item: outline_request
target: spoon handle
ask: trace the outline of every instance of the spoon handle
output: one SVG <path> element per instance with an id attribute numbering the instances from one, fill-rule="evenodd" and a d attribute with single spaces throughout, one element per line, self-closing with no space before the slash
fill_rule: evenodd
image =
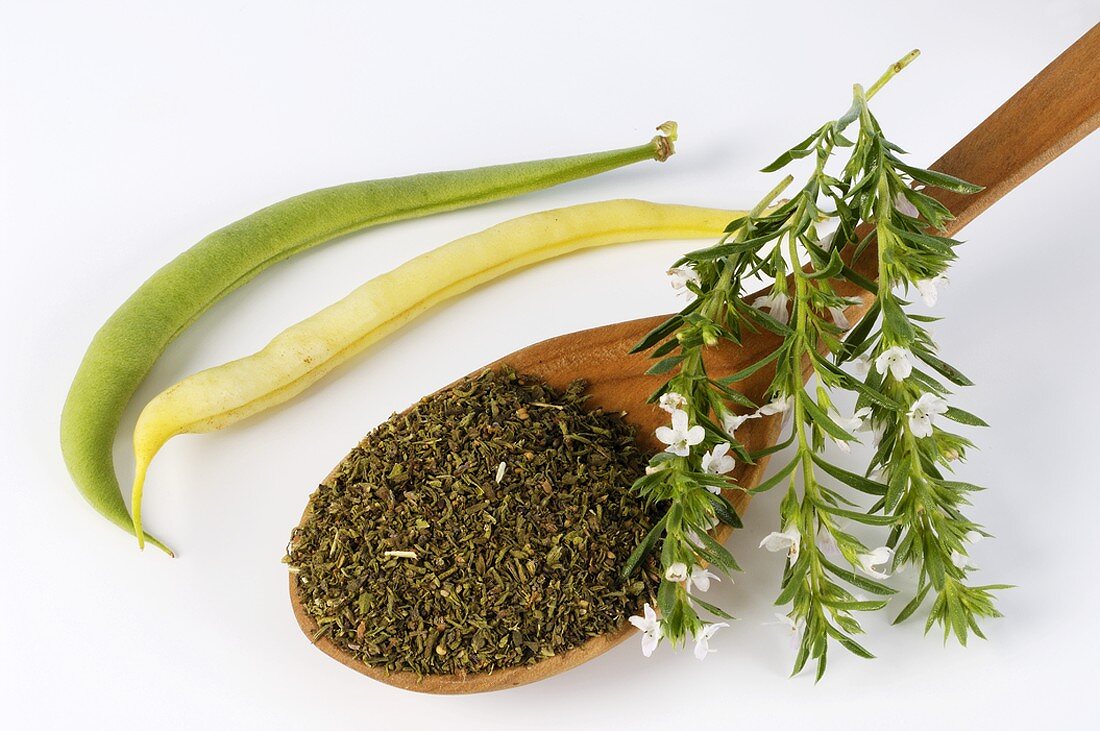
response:
<path id="1" fill-rule="evenodd" d="M 1100 126 L 1100 24 L 1096 24 L 1014 95 L 932 165 L 932 169 L 984 186 L 980 193 L 967 195 L 937 190 L 934 196 L 956 216 L 948 226 L 947 236 L 960 229 L 1015 187 Z"/>

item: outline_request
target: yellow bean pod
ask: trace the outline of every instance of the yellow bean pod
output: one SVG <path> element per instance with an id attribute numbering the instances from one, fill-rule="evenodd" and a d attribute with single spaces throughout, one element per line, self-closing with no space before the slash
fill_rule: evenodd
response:
<path id="1" fill-rule="evenodd" d="M 719 237 L 728 223 L 744 212 L 626 200 L 614 200 L 567 207 L 523 216 L 457 240 L 415 258 L 359 287 L 346 297 L 277 335 L 267 346 L 252 355 L 192 375 L 160 393 L 143 410 L 135 427 L 134 446 L 136 465 L 132 504 L 135 533 L 142 540 L 142 491 L 149 464 L 160 448 L 173 436 L 220 429 L 293 398 L 342 363 L 438 303 L 509 272 L 582 249 L 633 241 Z"/>

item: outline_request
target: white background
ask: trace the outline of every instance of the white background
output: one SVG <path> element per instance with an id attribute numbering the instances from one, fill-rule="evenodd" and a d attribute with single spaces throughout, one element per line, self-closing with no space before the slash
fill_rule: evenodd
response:
<path id="1" fill-rule="evenodd" d="M 681 150 L 667 165 L 644 164 L 513 201 L 376 230 L 322 247 L 271 270 L 222 302 L 171 347 L 138 394 L 135 405 L 198 369 L 253 352 L 278 331 L 419 252 L 517 214 L 578 202 L 625 196 L 716 206 L 748 206 L 772 183 L 754 171 L 846 105 L 852 81 L 871 82 L 887 64 L 914 46 L 925 54 L 874 101 L 884 128 L 922 164 L 934 160 L 1100 18 L 1096 0 L 888 3 L 613 3 L 178 3 L 5 3 L 0 14 L 0 225 L 3 356 L 0 360 L 0 538 L 5 576 L 0 603 L 0 723 L 13 727 L 472 728 L 593 728 L 612 723 L 670 728 L 951 727 L 1010 727 L 1087 719 L 1098 638 L 1096 433 L 1095 224 L 1100 135 L 1086 140 L 998 204 L 964 232 L 968 243 L 938 309 L 942 350 L 978 383 L 955 400 L 990 421 L 962 477 L 992 488 L 976 497 L 973 515 L 999 537 L 974 548 L 982 579 L 1018 583 L 1000 602 L 1007 618 L 987 624 L 990 640 L 963 649 L 922 634 L 919 621 L 890 629 L 886 612 L 865 622 L 877 661 L 863 661 L 836 649 L 825 682 L 787 678 L 792 654 L 780 627 L 768 626 L 782 559 L 754 547 L 774 526 L 777 494 L 758 499 L 729 545 L 747 572 L 711 591 L 742 620 L 716 638 L 719 651 L 703 663 L 664 648 L 644 663 L 633 640 L 585 666 L 533 686 L 476 697 L 433 697 L 397 690 L 359 676 L 309 647 L 290 614 L 282 555 L 290 531 L 314 485 L 368 429 L 427 392 L 527 343 L 576 329 L 671 310 L 677 305 L 662 274 L 683 243 L 633 245 L 567 257 L 509 277 L 428 314 L 284 408 L 219 434 L 174 439 L 154 464 L 147 492 L 147 524 L 181 552 L 176 560 L 145 551 L 96 515 L 72 488 L 57 449 L 58 416 L 71 377 L 94 330 L 148 274 L 209 231 L 280 198 L 313 188 L 358 179 L 544 157 L 642 143 L 669 117 L 681 123 Z M 126 439 L 138 409 L 125 416 L 117 453 L 124 484 L 131 474 Z"/>

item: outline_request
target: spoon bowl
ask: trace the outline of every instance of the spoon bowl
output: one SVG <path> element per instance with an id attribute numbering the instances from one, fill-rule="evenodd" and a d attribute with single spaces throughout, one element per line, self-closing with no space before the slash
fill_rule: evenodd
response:
<path id="1" fill-rule="evenodd" d="M 939 190 L 927 191 L 956 215 L 945 233 L 951 236 L 986 208 L 1100 125 L 1100 24 L 1090 30 L 932 166 L 935 170 L 985 186 L 981 193 L 965 196 Z M 647 402 L 648 396 L 661 385 L 663 377 L 645 375 L 652 362 L 645 354 L 630 354 L 631 348 L 667 317 L 652 317 L 588 329 L 528 346 L 485 367 L 507 364 L 517 371 L 538 377 L 560 390 L 579 378 L 588 382 L 591 405 L 612 412 L 623 412 L 625 419 L 637 429 L 638 446 L 653 453 L 664 447 L 656 441 L 653 431 L 667 420 L 667 414 Z M 551 658 L 486 674 L 417 675 L 409 672 L 389 672 L 362 663 L 319 634 L 317 625 L 301 605 L 295 575 L 290 576 L 291 604 L 300 627 L 319 649 L 352 669 L 391 685 L 421 692 L 448 694 L 481 692 L 519 686 L 558 674 L 602 654 L 635 633 L 630 623 Z M 707 353 L 708 372 L 719 375 L 737 372 L 774 350 L 780 340 L 769 332 L 746 333 L 741 347 L 725 343 Z M 744 422 L 736 436 L 751 453 L 776 444 L 783 424 L 780 415 Z M 765 456 L 753 464 L 739 464 L 730 477 L 741 488 L 724 491 L 739 515 L 743 515 L 750 500 L 746 490 L 758 485 L 768 462 Z M 846 310 L 847 319 L 854 325 L 872 305 L 875 296 L 846 281 L 833 282 L 838 294 L 860 300 Z M 746 396 L 759 404 L 774 374 L 766 367 L 739 383 Z M 877 260 L 873 244 L 851 267 L 868 280 L 877 280 Z M 722 524 L 715 532 L 720 542 L 729 536 L 729 528 Z"/>
<path id="2" fill-rule="evenodd" d="M 622 412 L 626 421 L 636 428 L 639 449 L 652 453 L 662 448 L 653 431 L 667 420 L 665 412 L 645 403 L 649 395 L 662 383 L 662 377 L 644 373 L 653 363 L 645 354 L 629 354 L 630 349 L 648 332 L 663 321 L 664 317 L 651 317 L 591 329 L 550 339 L 527 347 L 486 366 L 491 369 L 505 364 L 518 372 L 540 378 L 560 392 L 579 377 L 587 382 L 588 405 L 610 412 Z M 567 670 L 609 650 L 635 632 L 633 626 L 625 622 L 617 630 L 593 638 L 572 649 L 531 665 L 516 666 L 482 674 L 454 674 L 421 676 L 410 672 L 392 672 L 365 664 L 323 636 L 313 642 L 323 652 L 359 672 L 386 683 L 411 690 L 451 694 L 481 692 L 530 683 Z M 744 348 L 718 348 L 707 363 L 716 372 L 734 372 L 769 352 L 780 341 L 769 333 L 768 337 L 753 337 Z M 777 416 L 747 422 L 738 432 L 738 437 L 751 452 L 775 444 L 782 422 Z M 290 576 L 291 603 L 298 623 L 308 637 L 315 638 L 319 628 L 301 602 L 295 575 Z M 768 461 L 765 457 L 754 464 L 739 464 L 732 475 L 737 484 L 751 486 L 759 482 Z M 767 374 L 759 373 L 742 382 L 750 399 L 759 400 L 771 380 Z M 740 515 L 748 504 L 748 495 L 740 490 L 727 490 L 727 496 Z M 716 533 L 717 540 L 726 540 L 730 528 L 721 524 Z M 300 524 L 307 522 L 311 508 L 307 505 Z M 335 470 L 324 482 L 335 478 Z"/>

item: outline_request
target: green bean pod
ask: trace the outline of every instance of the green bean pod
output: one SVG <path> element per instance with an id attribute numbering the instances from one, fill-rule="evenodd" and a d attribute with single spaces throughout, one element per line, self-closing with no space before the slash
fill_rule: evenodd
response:
<path id="1" fill-rule="evenodd" d="M 169 343 L 216 302 L 275 263 L 331 239 L 369 227 L 508 198 L 649 159 L 664 160 L 672 153 L 676 125 L 668 123 L 658 128 L 667 133 L 637 147 L 551 159 L 352 183 L 313 191 L 276 203 L 210 234 L 156 272 L 121 305 L 95 335 L 74 378 L 61 417 L 61 444 L 63 457 L 77 489 L 100 514 L 133 536 L 135 529 L 120 488 L 113 459 L 114 442 L 121 417 L 132 396 Z M 171 554 L 159 540 L 147 535 L 145 539 Z"/>

